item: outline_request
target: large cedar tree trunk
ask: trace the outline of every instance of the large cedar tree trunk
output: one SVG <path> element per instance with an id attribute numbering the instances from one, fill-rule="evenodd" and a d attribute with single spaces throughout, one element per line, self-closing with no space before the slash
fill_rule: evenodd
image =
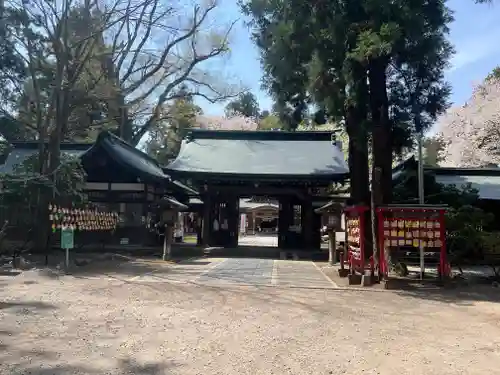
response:
<path id="1" fill-rule="evenodd" d="M 372 137 L 372 203 L 371 208 L 374 249 L 378 249 L 378 239 L 376 209 L 378 206 L 391 203 L 392 197 L 392 128 L 388 116 L 388 100 L 386 84 L 386 73 L 387 59 L 383 57 L 371 60 L 369 67 L 370 103 L 373 124 Z M 378 267 L 378 251 L 374 251 L 374 255 L 375 261 Z"/>
<path id="2" fill-rule="evenodd" d="M 353 66 L 353 82 L 351 96 L 346 107 L 346 129 L 349 139 L 349 147 L 348 162 L 350 174 L 350 180 L 351 198 L 352 204 L 370 206 L 368 140 L 368 123 L 367 119 L 368 99 L 368 88 L 366 82 L 366 71 L 360 63 Z M 371 256 L 373 251 L 372 242 L 372 231 L 369 212 L 367 212 L 365 231 L 363 235 L 365 239 L 365 259 Z"/>

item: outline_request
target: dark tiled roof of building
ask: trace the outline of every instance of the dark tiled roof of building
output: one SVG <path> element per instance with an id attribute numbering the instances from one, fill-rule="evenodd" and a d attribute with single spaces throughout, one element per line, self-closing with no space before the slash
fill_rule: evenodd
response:
<path id="1" fill-rule="evenodd" d="M 458 188 L 470 184 L 472 188 L 477 190 L 480 198 L 483 199 L 500 200 L 500 168 L 462 168 L 434 167 L 424 166 L 424 172 L 433 174 L 437 182 L 444 185 L 452 185 Z M 397 183 L 406 173 L 411 171 L 416 172 L 418 167 L 418 161 L 412 156 L 402 163 L 393 169 L 393 182 Z"/>
<path id="2" fill-rule="evenodd" d="M 169 182 L 179 190 L 184 191 L 190 194 L 198 194 L 194 190 L 178 181 L 173 181 L 169 175 L 165 173 L 157 161 L 145 153 L 137 149 L 112 133 L 104 130 L 98 137 L 94 144 L 80 143 L 61 143 L 61 153 L 81 158 L 85 166 L 85 160 L 90 160 L 94 154 L 103 150 L 107 156 L 123 168 L 127 169 L 146 183 L 162 183 Z M 10 173 L 14 172 L 15 167 L 20 164 L 38 151 L 38 142 L 15 142 L 11 144 L 13 148 L 6 159 L 5 163 L 0 166 L 0 173 Z"/>
<path id="3" fill-rule="evenodd" d="M 104 150 L 110 158 L 121 166 L 128 169 L 137 175 L 143 182 L 158 182 L 170 179 L 170 177 L 164 173 L 157 161 L 145 153 L 137 149 L 112 133 L 105 131 L 100 133 L 94 145 L 81 157 L 84 161 L 100 150 Z"/>
<path id="4" fill-rule="evenodd" d="M 330 132 L 233 131 L 213 131 L 195 130 L 190 133 L 183 142 L 178 156 L 166 169 L 169 173 L 204 174 L 228 176 L 235 175 L 258 176 L 262 178 L 318 178 L 323 179 L 344 178 L 348 173 L 348 169 L 343 153 L 336 145 L 332 144 Z"/>
<path id="5" fill-rule="evenodd" d="M 4 164 L 0 165 L 0 173 L 10 174 L 14 172 L 16 167 L 20 166 L 25 161 L 36 153 L 38 152 L 38 142 L 12 142 L 11 144 L 12 148 L 7 157 Z M 73 156 L 76 158 L 80 156 L 92 147 L 92 144 L 84 143 L 61 143 L 61 153 L 66 155 Z"/>

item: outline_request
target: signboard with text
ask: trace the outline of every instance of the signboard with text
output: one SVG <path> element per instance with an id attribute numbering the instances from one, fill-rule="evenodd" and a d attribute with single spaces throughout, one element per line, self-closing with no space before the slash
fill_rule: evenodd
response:
<path id="1" fill-rule="evenodd" d="M 62 228 L 61 231 L 61 248 L 64 249 L 73 249 L 74 247 L 74 230 L 70 228 Z"/>

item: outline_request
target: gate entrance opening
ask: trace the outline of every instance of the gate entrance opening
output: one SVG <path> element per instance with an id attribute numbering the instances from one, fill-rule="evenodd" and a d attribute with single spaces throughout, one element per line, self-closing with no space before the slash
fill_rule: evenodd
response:
<path id="1" fill-rule="evenodd" d="M 238 246 L 278 247 L 279 213 L 279 202 L 275 199 L 265 197 L 257 196 L 252 198 L 240 199 L 239 206 L 240 217 L 239 228 Z"/>

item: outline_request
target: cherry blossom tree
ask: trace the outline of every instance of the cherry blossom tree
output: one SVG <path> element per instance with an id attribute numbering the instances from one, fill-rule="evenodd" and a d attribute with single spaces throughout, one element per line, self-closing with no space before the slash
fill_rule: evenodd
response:
<path id="1" fill-rule="evenodd" d="M 228 117 L 208 115 L 199 115 L 196 120 L 198 127 L 202 129 L 213 130 L 257 130 L 258 126 L 257 122 L 253 119 L 249 117 L 239 116 L 232 116 Z"/>
<path id="2" fill-rule="evenodd" d="M 485 167 L 500 164 L 500 79 L 495 72 L 487 77 L 484 82 L 476 86 L 469 101 L 459 107 L 454 107 L 441 117 L 438 123 L 438 130 L 437 139 L 444 145 L 439 153 L 440 165 L 450 167 Z"/>

